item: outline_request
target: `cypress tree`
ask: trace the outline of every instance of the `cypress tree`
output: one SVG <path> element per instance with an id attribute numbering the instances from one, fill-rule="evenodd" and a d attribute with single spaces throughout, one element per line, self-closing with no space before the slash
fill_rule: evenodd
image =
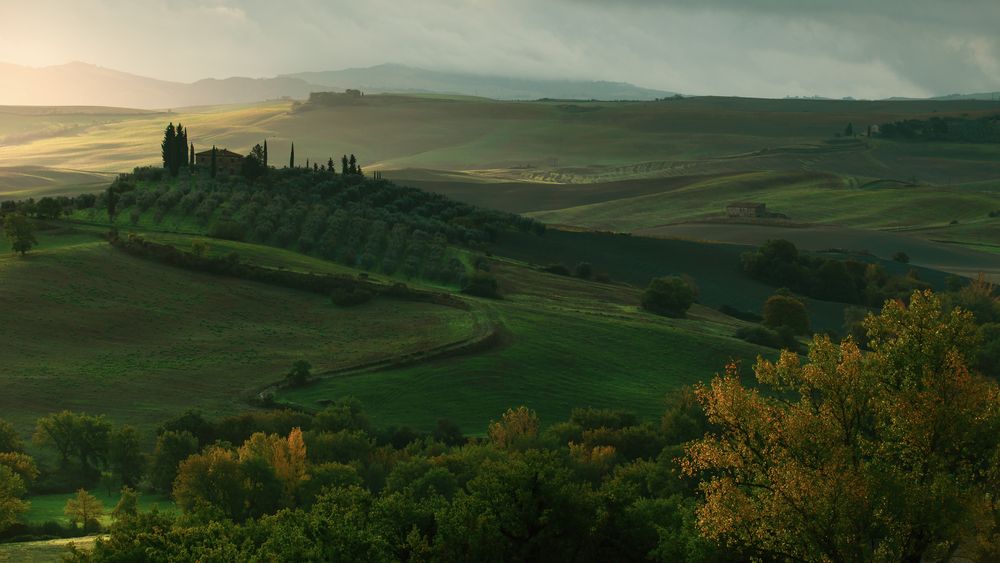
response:
<path id="1" fill-rule="evenodd" d="M 291 146 L 290 156 L 289 163 L 289 168 L 294 168 L 295 166 L 295 156 L 294 143 L 292 143 Z"/>
<path id="2" fill-rule="evenodd" d="M 355 174 L 358 172 L 357 161 L 354 154 L 351 154 L 349 161 L 349 169 L 350 173 Z"/>
<path id="3" fill-rule="evenodd" d="M 196 163 L 195 160 L 195 151 L 193 143 L 194 142 L 190 143 L 189 162 L 189 166 L 193 169 Z"/>
<path id="4" fill-rule="evenodd" d="M 341 162 L 342 164 L 342 174 L 345 175 L 349 173 L 348 164 L 348 159 L 346 155 L 344 155 Z"/>
<path id="5" fill-rule="evenodd" d="M 310 168 L 310 162 L 308 158 L 307 159 L 305 164 L 305 168 L 308 169 Z"/>
<path id="6" fill-rule="evenodd" d="M 335 174 L 336 170 L 334 162 L 332 157 L 330 157 L 327 164 L 328 171 Z"/>
<path id="7" fill-rule="evenodd" d="M 266 139 L 264 140 L 263 151 L 263 164 L 265 168 L 268 166 L 268 147 Z"/>
<path id="8" fill-rule="evenodd" d="M 211 178 L 215 178 L 217 173 L 217 168 L 216 157 L 217 149 L 213 145 L 211 155 L 210 170 L 210 174 Z"/>
<path id="9" fill-rule="evenodd" d="M 170 123 L 165 130 L 164 138 L 161 144 L 161 153 L 163 161 L 163 165 L 165 169 L 171 170 L 173 166 L 174 155 L 175 155 L 174 149 L 176 141 L 176 130 L 172 123 Z"/>

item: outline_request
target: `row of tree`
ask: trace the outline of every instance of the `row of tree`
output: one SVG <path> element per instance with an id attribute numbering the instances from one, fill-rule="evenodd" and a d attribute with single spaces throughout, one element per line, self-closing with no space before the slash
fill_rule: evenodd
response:
<path id="1" fill-rule="evenodd" d="M 176 127 L 171 123 L 166 127 L 161 144 L 161 155 L 164 169 L 168 170 L 171 176 L 176 177 L 182 168 L 186 168 L 195 165 L 193 142 L 189 146 L 188 131 L 179 123 Z"/>

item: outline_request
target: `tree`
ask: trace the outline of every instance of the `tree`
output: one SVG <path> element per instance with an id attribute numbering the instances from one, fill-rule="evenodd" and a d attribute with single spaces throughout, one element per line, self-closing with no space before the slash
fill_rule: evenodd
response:
<path id="1" fill-rule="evenodd" d="M 164 431 L 158 438 L 150 461 L 149 478 L 154 489 L 161 492 L 170 492 L 180 462 L 197 452 L 199 448 L 198 439 L 188 431 Z"/>
<path id="2" fill-rule="evenodd" d="M 844 135 L 848 137 L 852 137 L 854 136 L 854 132 L 853 123 L 848 123 L 845 129 L 844 134 Z"/>
<path id="3" fill-rule="evenodd" d="M 82 524 L 84 531 L 92 531 L 100 528 L 100 519 L 104 514 L 104 507 L 103 502 L 83 489 L 79 489 L 75 497 L 68 499 L 64 509 L 64 513 L 73 525 Z"/>
<path id="4" fill-rule="evenodd" d="M 71 460 L 76 462 L 75 470 L 84 476 L 91 475 L 96 471 L 96 466 L 103 463 L 107 457 L 109 436 L 111 432 L 111 424 L 107 422 L 103 415 L 95 416 L 67 411 L 63 411 L 38 419 L 33 440 L 38 445 L 50 445 L 55 448 L 60 457 L 60 465 L 64 470 L 69 468 Z"/>
<path id="5" fill-rule="evenodd" d="M 262 163 L 265 168 L 269 167 L 268 166 L 268 146 L 266 138 L 264 142 L 262 154 Z"/>
<path id="6" fill-rule="evenodd" d="M 679 276 L 668 276 L 651 280 L 649 285 L 642 295 L 641 300 L 641 306 L 648 311 L 661 315 L 678 318 L 683 318 L 690 307 L 694 302 L 697 296 L 697 291 L 692 282 Z"/>
<path id="7" fill-rule="evenodd" d="M 330 157 L 327 164 L 327 168 L 329 172 L 335 174 L 336 172 L 336 168 L 332 157 Z"/>
<path id="8" fill-rule="evenodd" d="M 293 366 L 286 376 L 286 380 L 291 387 L 301 387 L 307 383 L 311 375 L 311 364 L 305 360 L 298 360 L 293 365 Z"/>
<path id="9" fill-rule="evenodd" d="M 347 156 L 343 154 L 341 161 L 341 175 L 345 175 L 349 174 L 349 162 Z"/>
<path id="10" fill-rule="evenodd" d="M 295 154 L 294 143 L 291 143 L 291 147 L 289 161 L 289 168 L 291 169 L 295 167 Z"/>
<path id="11" fill-rule="evenodd" d="M 138 433 L 134 427 L 125 425 L 112 432 L 109 439 L 108 456 L 108 465 L 113 474 L 121 484 L 127 487 L 135 487 L 142 475 L 144 462 L 141 444 Z"/>
<path id="12" fill-rule="evenodd" d="M 574 268 L 574 276 L 583 279 L 590 279 L 593 274 L 593 269 L 590 263 L 586 262 L 581 262 Z"/>
<path id="13" fill-rule="evenodd" d="M 111 516 L 113 520 L 118 521 L 127 518 L 137 517 L 139 513 L 139 493 L 130 487 L 126 486 L 121 489 L 120 499 L 111 512 Z"/>
<path id="14" fill-rule="evenodd" d="M 21 499 L 26 491 L 25 484 L 19 475 L 4 465 L 0 465 L 0 532 L 4 531 L 18 520 L 19 516 L 28 509 L 28 503 Z"/>
<path id="15" fill-rule="evenodd" d="M 852 338 L 835 345 L 828 337 L 814 337 L 806 365 L 796 354 L 784 351 L 775 363 L 760 358 L 754 368 L 758 386 L 744 387 L 735 364 L 697 392 L 710 422 L 720 429 L 688 446 L 682 467 L 687 475 L 700 477 L 704 501 L 697 510 L 697 528 L 710 539 L 746 547 L 771 559 L 811 561 L 898 561 L 949 560 L 960 545 L 967 557 L 989 559 L 997 554 L 1000 525 L 990 493 L 1000 488 L 1000 390 L 995 383 L 973 374 L 966 368 L 975 350 L 975 328 L 970 314 L 960 310 L 943 313 L 939 299 L 929 291 L 912 293 L 909 305 L 889 300 L 881 313 L 865 320 L 872 351 L 863 355 Z"/>
<path id="16" fill-rule="evenodd" d="M 44 219 L 56 219 L 63 213 L 63 207 L 57 199 L 52 197 L 47 196 L 38 201 L 35 210 L 37 217 Z"/>
<path id="17" fill-rule="evenodd" d="M 171 122 L 165 130 L 163 139 L 161 143 L 161 154 L 164 168 L 174 175 L 175 164 L 176 160 L 176 149 L 177 133 L 176 129 Z"/>
<path id="18" fill-rule="evenodd" d="M 895 252 L 892 257 L 892 260 L 904 264 L 909 263 L 910 258 L 907 253 L 901 251 Z"/>
<path id="19" fill-rule="evenodd" d="M 0 419 L 0 453 L 11 452 L 24 452 L 24 444 L 14 426 L 5 420 Z"/>
<path id="20" fill-rule="evenodd" d="M 193 143 L 190 143 L 189 160 L 189 167 L 194 168 L 196 162 L 195 149 Z"/>
<path id="21" fill-rule="evenodd" d="M 540 424 L 537 414 L 523 405 L 515 409 L 508 409 L 502 416 L 500 421 L 491 422 L 488 428 L 488 436 L 493 443 L 500 447 L 509 447 L 524 439 L 531 439 L 538 435 Z"/>
<path id="22" fill-rule="evenodd" d="M 215 178 L 217 174 L 217 148 L 213 145 L 211 153 L 210 166 L 210 177 Z"/>
<path id="23" fill-rule="evenodd" d="M 35 227 L 33 222 L 29 218 L 21 214 L 15 213 L 6 215 L 4 222 L 4 232 L 6 237 L 10 242 L 13 250 L 23 256 L 38 242 L 35 236 Z"/>
<path id="24" fill-rule="evenodd" d="M 107 210 L 109 221 L 113 223 L 117 212 L 117 205 L 120 199 L 120 195 L 113 185 L 106 190 Z"/>
<path id="25" fill-rule="evenodd" d="M 768 298 L 763 307 L 763 324 L 771 328 L 787 327 L 797 334 L 808 334 L 810 324 L 807 310 L 803 302 L 793 296 L 777 294 Z"/>
<path id="26" fill-rule="evenodd" d="M 354 154 L 351 154 L 349 158 L 349 166 L 348 166 L 350 174 L 357 174 L 358 168 L 357 160 Z"/>

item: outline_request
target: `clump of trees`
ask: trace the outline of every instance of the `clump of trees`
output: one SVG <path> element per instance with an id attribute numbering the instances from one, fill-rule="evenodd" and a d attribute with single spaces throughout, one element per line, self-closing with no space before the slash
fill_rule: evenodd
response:
<path id="1" fill-rule="evenodd" d="M 974 118 L 962 116 L 934 116 L 927 119 L 909 119 L 880 124 L 878 137 L 895 140 L 945 142 L 992 143 L 1000 142 L 1000 115 L 994 115 Z"/>
<path id="2" fill-rule="evenodd" d="M 944 311 L 940 299 L 929 292 L 916 292 L 906 304 L 889 300 L 881 313 L 864 321 L 872 352 L 863 355 L 852 339 L 838 344 L 823 336 L 814 339 L 805 365 L 795 353 L 784 352 L 776 363 L 761 358 L 754 367 L 757 386 L 744 387 L 735 364 L 697 392 L 708 418 L 719 430 L 686 446 L 684 473 L 699 478 L 704 500 L 697 508 L 697 527 L 706 538 L 749 549 L 768 558 L 809 561 L 860 560 L 948 560 L 959 550 L 988 561 L 1000 555 L 1000 525 L 991 491 L 999 490 L 1000 429 L 1000 396 L 997 385 L 969 371 L 975 356 L 975 327 L 968 311 Z"/>
<path id="3" fill-rule="evenodd" d="M 914 270 L 905 276 L 890 276 L 881 264 L 860 262 L 855 260 L 837 260 L 801 254 L 792 242 L 778 239 L 769 241 L 753 252 L 745 253 L 741 258 L 742 270 L 752 278 L 774 286 L 787 288 L 799 294 L 823 300 L 877 307 L 887 299 L 904 299 L 914 290 L 929 289 L 930 285 L 918 279 Z"/>
<path id="4" fill-rule="evenodd" d="M 161 142 L 161 155 L 164 169 L 167 170 L 172 177 L 176 177 L 182 168 L 190 166 L 194 164 L 190 158 L 193 153 L 193 143 L 190 147 L 190 152 L 189 154 L 188 136 L 188 132 L 180 123 L 175 127 L 171 122 L 166 128 L 164 132 L 164 136 Z"/>
<path id="5" fill-rule="evenodd" d="M 653 313 L 670 317 L 684 318 L 687 311 L 697 298 L 697 288 L 690 278 L 678 276 L 668 276 L 651 280 L 650 284 L 643 293 L 641 299 L 641 307 Z"/>
<path id="6" fill-rule="evenodd" d="M 34 223 L 25 215 L 17 213 L 10 213 L 5 216 L 3 221 L 4 233 L 11 245 L 12 250 L 23 256 L 33 247 L 37 244 L 36 231 Z"/>

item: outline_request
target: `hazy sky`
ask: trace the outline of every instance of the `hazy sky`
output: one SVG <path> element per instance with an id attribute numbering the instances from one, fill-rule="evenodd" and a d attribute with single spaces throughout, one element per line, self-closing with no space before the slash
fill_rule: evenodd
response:
<path id="1" fill-rule="evenodd" d="M 40 66 L 79 60 L 157 78 L 190 81 L 205 77 L 264 76 L 307 70 L 328 70 L 392 62 L 436 69 L 519 76 L 616 80 L 685 93 L 769 96 L 810 95 L 870 97 L 917 96 L 1000 90 L 1000 0 L 351 0 L 0 0 L 0 61 Z"/>

